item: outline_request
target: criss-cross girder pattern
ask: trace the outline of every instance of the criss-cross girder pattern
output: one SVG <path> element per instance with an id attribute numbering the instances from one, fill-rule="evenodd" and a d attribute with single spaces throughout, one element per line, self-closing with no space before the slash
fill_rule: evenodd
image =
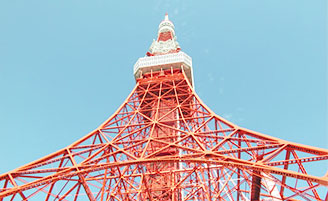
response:
<path id="1" fill-rule="evenodd" d="M 69 146 L 50 155 L 0 176 L 0 200 L 164 200 L 327 200 L 327 189 L 328 181 L 326 173 L 317 171 L 316 167 L 323 165 L 328 158 L 328 150 L 292 143 L 239 127 L 218 116 L 205 106 L 193 90 L 181 69 L 171 70 L 146 75 L 138 80 L 135 88 L 119 109 L 98 128 Z"/>

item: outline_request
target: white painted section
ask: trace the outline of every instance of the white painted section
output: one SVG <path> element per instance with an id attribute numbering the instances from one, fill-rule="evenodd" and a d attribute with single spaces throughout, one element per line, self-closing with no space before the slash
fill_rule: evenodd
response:
<path id="1" fill-rule="evenodd" d="M 185 53 L 181 51 L 179 51 L 181 52 L 162 55 L 146 57 L 139 58 L 137 62 L 135 63 L 134 68 L 134 75 L 140 69 L 145 67 L 158 66 L 170 64 L 179 63 L 183 63 L 189 66 L 190 67 L 192 67 L 192 60 L 190 56 L 189 56 Z"/>
<path id="2" fill-rule="evenodd" d="M 162 55 L 153 56 L 147 57 L 143 57 L 138 59 L 134 66 L 134 75 L 137 80 L 142 74 L 152 72 L 174 68 L 172 69 L 180 69 L 183 67 L 185 73 L 192 86 L 194 87 L 193 76 L 192 62 L 192 58 L 185 53 L 181 51 L 177 53 L 173 53 Z"/>
<path id="3" fill-rule="evenodd" d="M 272 177 L 268 174 L 262 172 L 262 177 L 263 175 L 262 182 L 263 184 L 266 188 L 269 193 L 272 197 L 272 199 L 266 199 L 264 200 L 277 201 L 281 201 L 282 199 L 281 197 L 278 189 L 275 182 L 274 182 Z"/>
<path id="4" fill-rule="evenodd" d="M 240 192 L 241 198 L 242 201 L 249 201 L 249 200 L 243 192 Z M 229 180 L 234 186 L 238 185 L 233 181 L 235 180 L 239 180 L 237 179 L 229 179 Z M 224 182 L 226 181 L 223 180 L 218 181 L 220 182 L 220 185 L 224 185 Z M 225 190 L 224 191 L 228 194 L 226 195 L 230 195 L 229 194 L 226 187 L 225 186 Z M 224 169 L 225 174 L 228 174 L 226 170 Z M 234 200 L 229 196 L 228 196 L 231 201 L 232 200 Z"/>

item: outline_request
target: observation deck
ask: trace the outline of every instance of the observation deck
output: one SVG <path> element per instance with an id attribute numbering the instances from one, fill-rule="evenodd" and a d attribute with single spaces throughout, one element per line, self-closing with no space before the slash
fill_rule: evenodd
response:
<path id="1" fill-rule="evenodd" d="M 183 69 L 191 85 L 194 86 L 193 81 L 192 59 L 192 58 L 185 53 L 181 51 L 180 52 L 153 56 L 147 57 L 149 56 L 143 57 L 138 59 L 134 66 L 134 73 L 135 79 L 141 78 L 143 74 L 146 74 L 163 70 L 173 69 Z"/>

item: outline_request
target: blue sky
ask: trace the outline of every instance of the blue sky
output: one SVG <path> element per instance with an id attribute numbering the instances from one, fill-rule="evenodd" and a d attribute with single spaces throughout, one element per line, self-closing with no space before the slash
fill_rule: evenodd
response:
<path id="1" fill-rule="evenodd" d="M 327 4 L 325 0 L 260 0 L 184 1 L 179 0 L 143 1 L 114 1 L 104 0 L 86 1 L 2 0 L 0 4 L 0 109 L 0 174 L 8 171 L 63 148 L 96 128 L 116 110 L 128 95 L 135 85 L 132 69 L 138 58 L 144 56 L 157 32 L 157 28 L 166 11 L 174 23 L 181 48 L 193 58 L 194 74 L 196 92 L 207 105 L 216 113 L 240 126 L 290 141 L 328 149 L 327 108 Z"/>

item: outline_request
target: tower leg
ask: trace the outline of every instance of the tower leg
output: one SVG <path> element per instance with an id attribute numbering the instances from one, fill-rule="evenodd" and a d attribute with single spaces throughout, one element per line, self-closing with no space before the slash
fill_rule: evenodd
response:
<path id="1" fill-rule="evenodd" d="M 259 201 L 261 188 L 261 177 L 260 177 L 256 175 L 260 175 L 260 171 L 255 171 L 254 169 L 253 173 L 254 173 L 252 178 L 251 195 L 251 200 L 254 201 Z"/>

